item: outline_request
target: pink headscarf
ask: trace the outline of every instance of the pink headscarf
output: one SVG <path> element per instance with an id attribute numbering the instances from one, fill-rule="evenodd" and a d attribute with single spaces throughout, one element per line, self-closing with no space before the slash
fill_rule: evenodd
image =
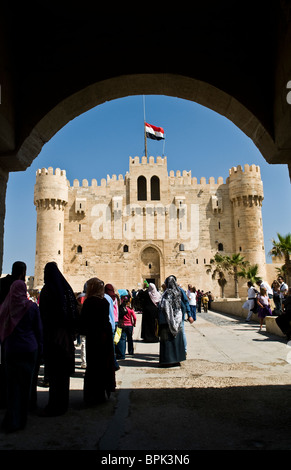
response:
<path id="1" fill-rule="evenodd" d="M 158 292 L 156 287 L 155 284 L 151 283 L 149 283 L 148 292 L 151 299 L 154 304 L 156 305 L 160 302 L 161 298 L 161 294 Z"/>
<path id="2" fill-rule="evenodd" d="M 12 283 L 10 290 L 0 308 L 0 341 L 2 342 L 12 333 L 14 329 L 25 314 L 29 308 L 33 303 L 27 296 L 27 288 L 25 282 L 21 280 L 17 280 Z"/>

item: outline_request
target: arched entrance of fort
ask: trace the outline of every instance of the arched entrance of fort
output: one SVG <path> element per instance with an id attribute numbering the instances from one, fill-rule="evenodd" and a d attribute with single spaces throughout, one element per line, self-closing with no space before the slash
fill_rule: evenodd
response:
<path id="1" fill-rule="evenodd" d="M 215 111 L 229 119 L 251 139 L 268 163 L 291 164 L 291 107 L 288 99 L 291 70 L 290 37 L 291 33 L 290 8 L 283 2 L 273 1 L 261 8 L 260 2 L 249 5 L 245 1 L 238 15 L 225 1 L 211 7 L 197 1 L 189 17 L 180 22 L 176 12 L 168 12 L 167 22 L 158 28 L 147 21 L 146 28 L 129 13 L 130 25 L 123 24 L 123 28 L 108 28 L 107 22 L 114 19 L 98 10 L 96 24 L 96 11 L 91 11 L 92 6 L 55 10 L 52 6 L 45 4 L 38 7 L 38 12 L 30 11 L 31 6 L 24 4 L 17 7 L 6 5 L 1 14 L 1 43 L 0 170 L 0 267 L 2 265 L 6 186 L 10 171 L 24 171 L 39 154 L 44 144 L 71 120 L 88 110 L 107 101 L 132 95 L 160 94 L 194 101 Z M 147 63 L 145 59 L 145 48 L 149 37 L 154 37 L 156 52 Z M 172 19 L 175 23 L 174 31 L 170 25 Z"/>
<path id="2" fill-rule="evenodd" d="M 151 282 L 155 284 L 158 289 L 161 285 L 161 282 L 163 282 L 164 276 L 164 271 L 161 260 L 161 254 L 157 247 L 152 245 L 148 245 L 142 249 L 140 256 L 140 261 L 141 277 L 144 282 L 145 279 L 148 283 Z"/>

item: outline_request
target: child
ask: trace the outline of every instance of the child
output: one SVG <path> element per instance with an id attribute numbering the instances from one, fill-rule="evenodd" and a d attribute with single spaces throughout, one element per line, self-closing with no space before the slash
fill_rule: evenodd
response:
<path id="1" fill-rule="evenodd" d="M 133 329 L 136 324 L 136 315 L 134 311 L 131 307 L 130 300 L 129 296 L 121 296 L 121 303 L 119 309 L 119 325 L 122 329 L 122 334 L 120 340 L 116 346 L 116 355 L 117 359 L 125 359 L 126 343 L 126 339 L 128 344 L 128 354 L 131 355 L 134 353 L 133 342 Z"/>
<path id="2" fill-rule="evenodd" d="M 130 297 L 129 299 L 128 297 L 126 304 L 126 308 L 127 312 L 124 316 L 123 319 L 124 329 L 126 334 L 128 346 L 128 354 L 130 355 L 134 354 L 133 341 L 133 329 L 136 325 L 136 315 L 134 311 L 131 307 Z"/>
<path id="3" fill-rule="evenodd" d="M 260 292 L 257 297 L 258 311 L 258 317 L 260 320 L 260 331 L 262 328 L 263 322 L 265 317 L 269 315 L 272 315 L 272 313 L 270 305 L 270 300 L 267 294 L 267 289 L 261 286 L 260 291 Z"/>

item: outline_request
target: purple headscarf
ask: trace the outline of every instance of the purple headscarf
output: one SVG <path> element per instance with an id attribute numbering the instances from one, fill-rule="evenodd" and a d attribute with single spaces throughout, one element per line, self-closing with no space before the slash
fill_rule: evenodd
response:
<path id="1" fill-rule="evenodd" d="M 17 280 L 12 283 L 9 292 L 5 299 L 0 308 L 0 341 L 2 342 L 13 332 L 15 328 L 33 303 L 27 296 L 27 288 L 25 282 L 21 280 Z"/>

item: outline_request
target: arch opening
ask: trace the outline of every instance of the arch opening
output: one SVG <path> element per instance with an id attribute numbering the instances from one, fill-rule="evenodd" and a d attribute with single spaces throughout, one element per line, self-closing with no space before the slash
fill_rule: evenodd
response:
<path id="1" fill-rule="evenodd" d="M 44 144 L 50 140 L 57 132 L 69 122 L 83 113 L 101 104 L 114 99 L 138 95 L 161 95 L 179 98 L 195 102 L 224 116 L 232 122 L 253 141 L 265 160 L 271 163 L 275 163 L 276 155 L 276 150 L 274 142 L 270 134 L 255 115 L 233 96 L 209 83 L 189 77 L 171 74 L 137 74 L 111 78 L 93 84 L 71 95 L 60 102 L 40 119 L 20 146 L 15 155 L 15 162 L 10 165 L 19 170 L 27 168 L 40 152 Z"/>

